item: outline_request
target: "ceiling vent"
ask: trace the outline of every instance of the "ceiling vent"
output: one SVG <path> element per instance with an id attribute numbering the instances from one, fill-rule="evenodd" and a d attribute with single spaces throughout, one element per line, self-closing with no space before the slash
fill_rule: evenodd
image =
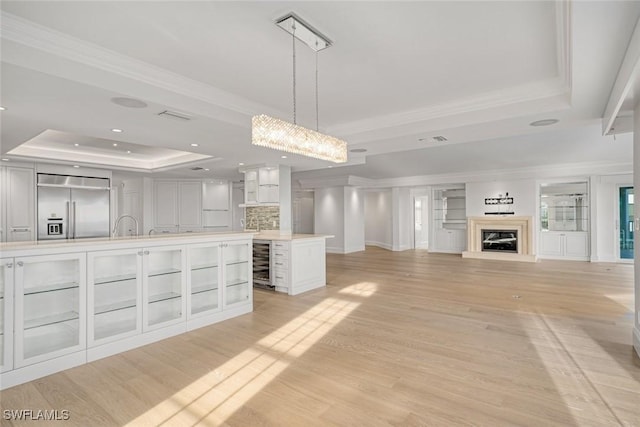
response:
<path id="1" fill-rule="evenodd" d="M 177 112 L 168 110 L 166 110 L 158 114 L 158 116 L 169 118 L 171 119 L 184 121 L 188 121 L 192 119 L 192 117 L 184 113 Z"/>
<path id="2" fill-rule="evenodd" d="M 449 140 L 446 137 L 442 136 L 434 136 L 433 138 L 432 136 L 432 141 L 437 142 L 445 142 Z"/>
<path id="3" fill-rule="evenodd" d="M 193 167 L 191 168 L 190 169 L 190 170 L 195 171 L 199 171 L 205 169 L 201 167 Z"/>

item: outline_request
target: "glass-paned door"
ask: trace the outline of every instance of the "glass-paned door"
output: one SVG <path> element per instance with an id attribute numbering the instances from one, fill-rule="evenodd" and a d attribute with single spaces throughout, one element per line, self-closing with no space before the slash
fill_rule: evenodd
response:
<path id="1" fill-rule="evenodd" d="M 250 247 L 248 242 L 238 242 L 234 243 L 223 243 L 224 283 L 224 305 L 227 306 L 244 303 L 248 303 L 252 301 L 252 284 L 250 277 L 251 265 L 250 267 L 251 256 Z"/>
<path id="2" fill-rule="evenodd" d="M 215 245 L 190 248 L 188 260 L 189 264 L 190 291 L 188 303 L 188 318 L 204 313 L 215 311 L 220 307 L 219 295 L 220 295 L 219 279 L 220 273 L 220 253 L 220 244 L 216 243 Z"/>
<path id="3" fill-rule="evenodd" d="M 634 255 L 634 189 L 631 187 L 620 187 L 619 192 L 619 225 L 620 223 L 619 232 L 620 232 L 619 239 L 620 259 L 633 259 Z"/>

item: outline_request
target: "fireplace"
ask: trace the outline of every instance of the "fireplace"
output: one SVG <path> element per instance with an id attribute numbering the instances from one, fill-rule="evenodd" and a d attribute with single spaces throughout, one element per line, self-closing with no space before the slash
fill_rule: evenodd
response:
<path id="1" fill-rule="evenodd" d="M 511 230 L 483 229 L 482 232 L 482 251 L 489 252 L 518 253 L 518 230 L 515 229 Z"/>
<path id="2" fill-rule="evenodd" d="M 490 215 L 479 217 L 468 217 L 467 238 L 467 250 L 462 253 L 463 258 L 470 258 L 511 261 L 536 262 L 537 258 L 534 250 L 533 217 L 527 216 L 507 216 Z"/>

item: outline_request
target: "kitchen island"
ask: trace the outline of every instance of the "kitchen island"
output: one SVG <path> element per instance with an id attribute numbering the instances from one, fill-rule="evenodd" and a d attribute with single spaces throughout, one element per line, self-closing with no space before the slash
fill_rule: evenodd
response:
<path id="1" fill-rule="evenodd" d="M 0 244 L 0 390 L 94 360 L 253 311 L 252 268 L 252 233 L 188 233 L 184 234 Z"/>
<path id="2" fill-rule="evenodd" d="M 330 235 L 308 234 L 282 234 L 264 232 L 254 235 L 255 242 L 270 242 L 270 282 L 277 292 L 283 292 L 293 296 L 304 292 L 326 286 L 326 257 L 325 250 L 327 238 L 334 237 Z"/>

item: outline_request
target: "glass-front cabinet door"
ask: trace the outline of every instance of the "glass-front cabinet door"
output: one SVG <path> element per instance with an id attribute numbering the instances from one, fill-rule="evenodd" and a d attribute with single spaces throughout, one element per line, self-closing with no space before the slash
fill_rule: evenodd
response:
<path id="1" fill-rule="evenodd" d="M 188 282 L 190 285 L 187 302 L 187 317 L 191 318 L 220 310 L 220 293 L 221 289 L 219 285 L 221 272 L 220 259 L 220 243 L 216 243 L 211 245 L 193 247 L 189 248 L 188 255 Z"/>
<path id="2" fill-rule="evenodd" d="M 149 330 L 185 321 L 186 305 L 185 293 L 186 289 L 186 251 L 184 246 L 171 246 L 146 249 L 143 252 L 143 269 L 144 273 L 143 296 L 144 305 L 143 314 L 143 330 Z"/>
<path id="3" fill-rule="evenodd" d="M 13 258 L 0 259 L 0 372 L 7 370 L 11 370 L 13 367 L 12 359 L 13 341 L 13 288 L 14 266 Z"/>
<path id="4" fill-rule="evenodd" d="M 86 341 L 86 255 L 83 253 L 15 258 L 15 366 L 20 367 L 74 352 L 85 347 Z"/>
<path id="5" fill-rule="evenodd" d="M 225 307 L 240 304 L 248 303 L 252 301 L 252 281 L 250 276 L 252 252 L 249 241 L 241 241 L 239 242 L 230 242 L 222 244 L 222 256 L 224 268 L 223 275 L 224 288 L 223 293 L 224 303 Z"/>
<path id="6" fill-rule="evenodd" d="M 88 345 L 91 346 L 137 334 L 141 332 L 142 318 L 142 265 L 143 253 L 141 249 L 93 252 L 88 254 Z"/>

